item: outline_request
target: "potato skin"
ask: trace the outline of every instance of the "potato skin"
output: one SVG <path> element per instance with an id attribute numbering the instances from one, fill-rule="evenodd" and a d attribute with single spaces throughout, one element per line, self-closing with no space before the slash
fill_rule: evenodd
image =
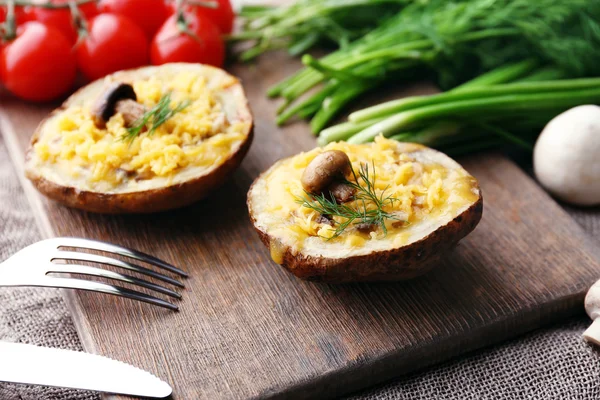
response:
<path id="1" fill-rule="evenodd" d="M 288 244 L 282 247 L 282 266 L 296 276 L 304 280 L 328 283 L 371 282 L 386 281 L 398 281 L 411 279 L 427 273 L 440 262 L 441 258 L 456 246 L 460 240 L 473 231 L 481 219 L 483 211 L 483 198 L 478 184 L 479 198 L 467 209 L 445 225 L 440 227 L 425 237 L 417 241 L 398 248 L 382 251 L 374 251 L 368 254 L 343 258 L 334 258 L 307 256 L 299 252 L 295 252 Z M 248 196 L 247 203 L 250 217 L 254 227 L 263 243 L 269 249 L 274 238 L 258 227 L 252 206 L 250 196 Z M 247 192 L 251 193 L 254 185 L 261 177 L 260 175 Z"/>
<path id="2" fill-rule="evenodd" d="M 230 154 L 227 160 L 218 167 L 208 173 L 175 185 L 148 190 L 124 193 L 104 193 L 81 190 L 73 186 L 64 186 L 51 181 L 43 177 L 35 168 L 26 168 L 25 174 L 37 190 L 49 198 L 67 206 L 91 212 L 109 214 L 138 213 L 149 213 L 170 210 L 191 204 L 205 197 L 222 184 L 238 168 L 249 149 L 253 139 L 253 118 L 243 89 L 238 81 L 241 96 L 235 99 L 238 107 L 251 121 L 245 140 L 236 152 Z M 75 97 L 87 88 L 87 85 L 76 92 L 59 107 L 40 123 L 33 136 L 29 147 L 26 153 L 26 166 L 33 153 L 33 146 L 37 141 L 43 125 L 52 117 L 64 110 L 69 106 L 70 99 Z M 136 70 L 121 71 L 117 74 L 135 75 Z M 176 64 L 177 67 L 186 67 L 182 64 Z"/>
<path id="3" fill-rule="evenodd" d="M 138 213 L 149 213 L 170 210 L 191 204 L 205 197 L 226 181 L 229 176 L 241 163 L 251 144 L 253 136 L 253 130 L 251 130 L 247 139 L 237 151 L 229 156 L 228 160 L 208 174 L 179 184 L 157 189 L 136 192 L 113 194 L 105 194 L 97 192 L 83 191 L 71 186 L 62 186 L 46 179 L 30 170 L 25 171 L 27 178 L 31 180 L 36 189 L 49 198 L 67 206 L 91 212 L 109 214 Z"/>

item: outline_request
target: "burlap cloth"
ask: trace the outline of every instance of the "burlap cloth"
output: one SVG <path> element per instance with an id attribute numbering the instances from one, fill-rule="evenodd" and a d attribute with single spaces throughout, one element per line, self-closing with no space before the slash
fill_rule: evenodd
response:
<path id="1" fill-rule="evenodd" d="M 581 334 L 589 322 L 584 316 L 553 327 L 537 331 L 519 339 L 480 351 L 352 396 L 354 400 L 430 399 L 600 399 L 600 353 L 581 341 Z M 22 342 L 55 347 L 81 350 L 81 345 L 65 305 L 58 291 L 50 289 L 18 289 L 0 288 L 0 340 Z M 39 240 L 39 233 L 0 136 L 0 261 L 27 245 Z M 0 383 L 0 400 L 97 399 L 96 395 L 87 392 L 35 387 Z M 600 213 L 593 211 L 569 210 L 577 221 L 595 237 L 600 231 Z"/>

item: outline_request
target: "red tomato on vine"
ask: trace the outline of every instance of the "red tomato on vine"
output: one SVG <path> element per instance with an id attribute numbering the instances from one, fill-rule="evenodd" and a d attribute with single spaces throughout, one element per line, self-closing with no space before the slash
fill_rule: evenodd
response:
<path id="1" fill-rule="evenodd" d="M 119 70 L 134 68 L 148 64 L 148 40 L 143 30 L 127 17 L 108 13 L 101 13 L 88 22 L 88 33 L 84 40 L 77 47 L 77 59 L 79 67 L 85 76 L 92 81 Z"/>
<path id="2" fill-rule="evenodd" d="M 232 33 L 235 16 L 230 0 L 215 0 L 218 4 L 217 8 L 210 8 L 197 5 L 186 5 L 185 10 L 188 14 L 193 12 L 210 20 L 217 26 L 222 34 L 227 34 Z M 174 1 L 170 3 L 171 12 L 176 13 L 176 5 Z"/>
<path id="3" fill-rule="evenodd" d="M 73 86 L 76 75 L 76 63 L 71 45 L 62 33 L 57 29 L 39 22 L 32 21 L 18 26 L 15 38 L 7 42 L 0 51 L 0 79 L 11 92 L 17 96 L 30 101 L 48 101 L 65 94 Z"/>
<path id="4" fill-rule="evenodd" d="M 173 62 L 187 62 L 208 64 L 219 67 L 223 65 L 225 54 L 225 46 L 221 38 L 219 29 L 206 17 L 192 13 L 184 13 L 180 15 L 172 15 L 162 26 L 152 41 L 150 55 L 152 64 L 157 65 Z"/>
<path id="5" fill-rule="evenodd" d="M 148 38 L 151 39 L 164 22 L 169 17 L 169 10 L 164 0 L 101 0 L 98 5 L 100 12 L 105 12 L 122 15 L 128 17 L 144 30 Z"/>
<path id="6" fill-rule="evenodd" d="M 55 27 L 61 31 L 66 37 L 74 45 L 78 38 L 78 34 L 70 8 L 57 8 L 55 9 L 37 6 L 30 6 L 28 12 L 32 19 Z M 78 8 L 84 18 L 87 19 L 94 17 L 98 13 L 95 2 L 93 2 L 78 5 Z M 51 0 L 51 3 L 57 5 L 67 5 L 69 0 Z"/>

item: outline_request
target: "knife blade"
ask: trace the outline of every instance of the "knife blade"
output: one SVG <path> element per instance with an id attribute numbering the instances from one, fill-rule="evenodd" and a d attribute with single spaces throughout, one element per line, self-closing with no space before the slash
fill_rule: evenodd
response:
<path id="1" fill-rule="evenodd" d="M 154 398 L 164 398 L 171 395 L 172 389 L 168 384 L 151 374 L 128 364 L 108 358 L 92 354 L 60 349 L 41 347 L 27 344 L 0 342 L 0 382 L 7 382 L 25 384 L 61 387 Z"/>

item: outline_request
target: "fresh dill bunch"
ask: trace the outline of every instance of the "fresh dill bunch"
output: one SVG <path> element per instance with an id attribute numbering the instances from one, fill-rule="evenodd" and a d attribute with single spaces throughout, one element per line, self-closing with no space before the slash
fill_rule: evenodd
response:
<path id="1" fill-rule="evenodd" d="M 389 219 L 398 220 L 397 216 L 384 210 L 388 206 L 393 206 L 394 202 L 398 200 L 390 195 L 385 195 L 387 187 L 378 195 L 375 190 L 376 176 L 374 162 L 370 171 L 369 164 L 361 164 L 358 175 L 351 166 L 351 173 L 354 181 L 344 179 L 339 182 L 354 188 L 356 192 L 354 196 L 356 203 L 354 207 L 344 204 L 337 203 L 332 193 L 315 195 L 307 192 L 305 197 L 296 199 L 297 204 L 315 211 L 321 215 L 329 217 L 335 229 L 334 235 L 329 240 L 340 236 L 349 226 L 361 224 L 375 225 L 380 227 L 386 236 L 388 231 L 384 222 Z M 341 223 L 331 218 L 336 216 L 345 219 Z"/>
<path id="2" fill-rule="evenodd" d="M 596 49 L 600 46 L 600 2 L 584 0 L 570 0 L 566 2 L 560 2 L 549 0 L 538 0 L 532 2 L 514 0 L 515 5 L 524 8 L 537 8 L 539 15 L 535 15 L 534 11 L 530 11 L 527 18 L 513 19 L 513 23 L 530 45 L 533 53 L 543 60 L 557 66 L 571 77 L 597 76 L 600 70 L 598 53 Z"/>
<path id="3" fill-rule="evenodd" d="M 122 140 L 128 141 L 130 144 L 146 127 L 149 136 L 153 135 L 157 128 L 163 124 L 177 113 L 189 106 L 190 102 L 189 100 L 179 103 L 175 108 L 170 108 L 171 100 L 171 93 L 169 92 L 161 96 L 161 97 L 156 105 L 149 110 L 145 112 L 143 116 L 135 122 L 133 126 L 127 129 L 127 134 L 122 136 Z"/>

